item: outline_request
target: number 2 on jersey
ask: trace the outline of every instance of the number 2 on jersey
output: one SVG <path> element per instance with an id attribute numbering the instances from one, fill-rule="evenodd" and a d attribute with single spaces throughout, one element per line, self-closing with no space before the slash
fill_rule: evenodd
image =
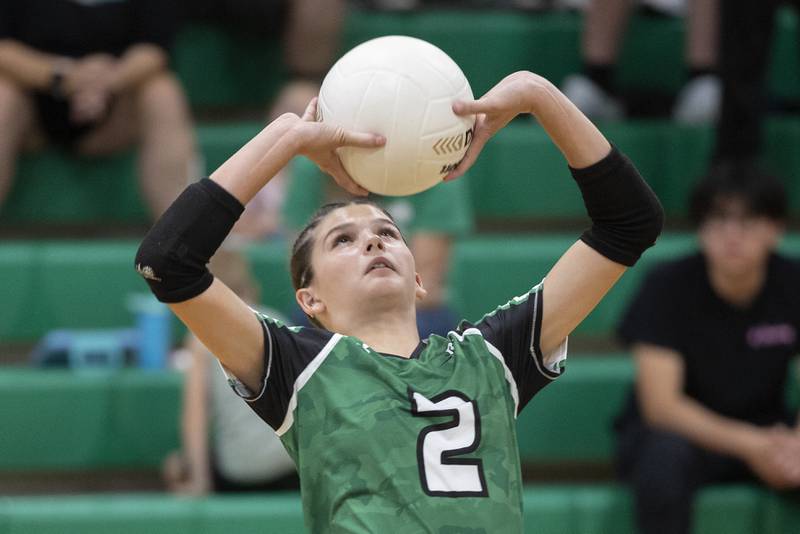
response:
<path id="1" fill-rule="evenodd" d="M 430 425 L 422 429 L 417 439 L 417 458 L 422 487 L 426 494 L 433 496 L 456 497 L 484 497 L 488 495 L 481 459 L 461 457 L 478 449 L 481 436 L 480 414 L 476 403 L 460 392 L 453 390 L 447 391 L 429 400 L 420 393 L 409 390 L 412 415 L 422 417 L 450 417 L 450 420 Z"/>

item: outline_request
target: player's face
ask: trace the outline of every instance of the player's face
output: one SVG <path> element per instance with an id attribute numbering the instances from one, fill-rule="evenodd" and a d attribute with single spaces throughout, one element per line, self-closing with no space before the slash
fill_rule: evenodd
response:
<path id="1" fill-rule="evenodd" d="M 415 268 L 414 258 L 394 223 L 382 212 L 373 206 L 356 204 L 340 208 L 328 214 L 314 231 L 314 243 L 311 255 L 313 278 L 308 289 L 321 308 L 310 311 L 316 316 L 326 313 L 338 316 L 358 315 L 358 311 L 388 306 L 413 307 L 416 299 L 424 298 L 425 292 Z"/>
<path id="2" fill-rule="evenodd" d="M 715 208 L 700 228 L 699 235 L 701 246 L 709 263 L 710 268 L 731 275 L 741 275 L 762 267 L 778 243 L 782 230 L 780 225 L 767 217 L 754 215 L 749 212 L 743 201 L 736 199 L 727 199 L 718 202 Z"/>

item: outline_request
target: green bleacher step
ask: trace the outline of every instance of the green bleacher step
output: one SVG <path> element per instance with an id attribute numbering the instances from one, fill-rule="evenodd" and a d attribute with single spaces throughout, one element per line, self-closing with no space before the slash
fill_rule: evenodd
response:
<path id="1" fill-rule="evenodd" d="M 10 281 L 0 285 L 0 341 L 33 341 L 51 330 L 61 328 L 111 328 L 132 326 L 135 319 L 125 304 L 129 294 L 148 292 L 148 288 L 133 269 L 133 259 L 139 242 L 135 240 L 118 241 L 94 241 L 87 243 L 67 241 L 34 241 L 0 244 L 0 279 Z M 459 316 L 473 321 L 514 296 L 524 293 L 543 278 L 555 262 L 578 237 L 578 233 L 531 236 L 487 235 L 464 239 L 456 243 L 453 251 L 449 284 L 452 306 Z M 694 237 L 690 234 L 665 234 L 621 280 L 577 329 L 576 336 L 610 337 L 622 311 L 648 269 L 658 262 L 675 258 L 693 249 Z M 288 251 L 285 241 L 275 240 L 252 247 L 248 252 L 256 278 L 261 284 L 266 304 L 288 315 L 294 310 L 294 294 L 288 272 Z M 783 249 L 790 254 L 800 255 L 800 235 L 792 234 L 784 240 Z"/>
<path id="2" fill-rule="evenodd" d="M 466 74 L 476 95 L 482 94 L 503 77 L 517 70 L 532 70 L 559 84 L 569 74 L 580 69 L 579 45 L 582 21 L 578 14 L 565 12 L 529 13 L 498 10 L 428 10 L 406 13 L 390 13 L 353 9 L 347 16 L 341 49 L 345 51 L 366 40 L 385 35 L 410 35 L 430 41 L 452 56 Z M 194 107 L 255 106 L 264 108 L 287 77 L 277 37 L 244 35 L 209 25 L 192 24 L 181 32 L 174 47 L 173 64 L 187 88 L 189 98 Z M 635 15 L 632 20 L 621 49 L 618 79 L 621 86 L 627 88 L 654 89 L 675 94 L 685 80 L 684 53 L 684 22 L 678 18 Z M 798 98 L 800 94 L 800 63 L 797 52 L 798 32 L 796 15 L 791 9 L 780 10 L 769 73 L 769 83 L 773 93 L 782 98 Z"/>
<path id="3" fill-rule="evenodd" d="M 199 499 L 188 499 L 165 495 L 124 494 L 111 496 L 11 497 L 0 499 L 0 534 L 156 534 L 167 533 L 218 534 L 234 532 L 257 532 L 291 534 L 304 534 L 300 495 L 291 493 L 254 495 L 220 496 Z M 628 492 L 621 487 L 609 484 L 535 485 L 526 487 L 523 493 L 523 506 L 526 534 L 633 534 L 633 503 Z M 792 502 L 754 487 L 736 485 L 708 487 L 699 492 L 695 508 L 694 531 L 709 534 L 787 534 L 800 531 L 800 524 Z"/>
<path id="4" fill-rule="evenodd" d="M 146 223 L 148 218 L 138 191 L 133 152 L 98 160 L 76 159 L 57 151 L 48 151 L 22 158 L 10 198 L 0 212 L 0 223 L 20 225 L 37 223 Z M 579 191 L 572 180 L 563 157 L 544 132 L 530 120 L 522 120 L 510 125 L 491 140 L 466 178 L 477 218 L 484 220 L 580 220 L 586 217 Z M 637 121 L 603 126 L 604 133 L 632 159 L 662 201 L 668 216 L 685 217 L 688 191 L 707 169 L 713 149 L 713 130 L 709 127 L 685 127 L 662 121 Z M 766 160 L 774 172 L 786 179 L 792 213 L 800 215 L 800 151 L 800 119 L 784 118 L 769 121 L 766 130 Z M 257 133 L 264 125 L 257 122 L 237 122 L 228 124 L 208 124 L 198 127 L 197 136 L 205 170 L 214 170 Z"/>

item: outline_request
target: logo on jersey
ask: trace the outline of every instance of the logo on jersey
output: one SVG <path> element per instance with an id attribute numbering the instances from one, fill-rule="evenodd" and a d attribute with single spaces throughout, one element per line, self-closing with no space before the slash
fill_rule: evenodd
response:
<path id="1" fill-rule="evenodd" d="M 757 325 L 749 328 L 746 334 L 747 341 L 751 348 L 758 349 L 775 347 L 780 346 L 791 346 L 797 341 L 797 333 L 795 329 L 791 324 L 784 323 L 782 324 L 767 324 Z"/>

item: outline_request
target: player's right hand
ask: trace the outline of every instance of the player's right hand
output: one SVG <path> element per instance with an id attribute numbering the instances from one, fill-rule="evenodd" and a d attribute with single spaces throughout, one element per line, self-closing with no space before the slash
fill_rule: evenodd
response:
<path id="1" fill-rule="evenodd" d="M 366 196 L 369 192 L 355 182 L 343 166 L 336 150 L 341 147 L 348 146 L 366 148 L 378 148 L 384 145 L 386 141 L 384 137 L 374 134 L 348 131 L 343 128 L 316 121 L 317 100 L 315 96 L 308 105 L 301 119 L 295 127 L 295 131 L 298 136 L 299 145 L 298 152 L 315 162 L 322 171 L 333 177 L 337 184 L 352 194 L 359 196 Z"/>

